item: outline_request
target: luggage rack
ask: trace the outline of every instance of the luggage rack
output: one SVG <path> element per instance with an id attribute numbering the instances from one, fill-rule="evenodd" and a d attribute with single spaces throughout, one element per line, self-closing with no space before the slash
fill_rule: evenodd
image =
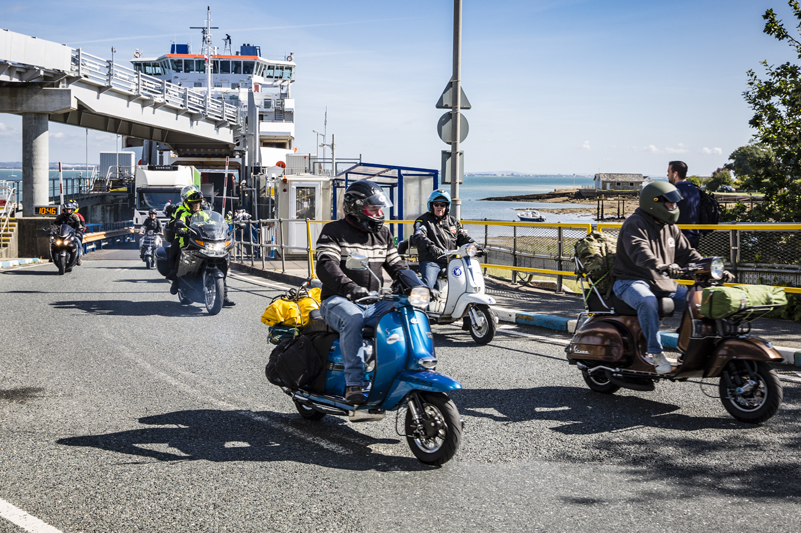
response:
<path id="1" fill-rule="evenodd" d="M 741 310 L 727 317 L 716 320 L 717 329 L 720 336 L 743 335 L 749 334 L 751 330 L 751 322 L 766 315 L 782 305 L 764 305 L 762 306 L 752 306 Z M 751 315 L 762 311 L 764 312 L 756 316 Z"/>

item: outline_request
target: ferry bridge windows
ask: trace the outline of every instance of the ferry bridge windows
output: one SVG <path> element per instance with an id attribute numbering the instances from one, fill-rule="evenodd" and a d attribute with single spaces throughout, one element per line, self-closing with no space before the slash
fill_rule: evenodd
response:
<path id="1" fill-rule="evenodd" d="M 270 78 L 274 77 L 274 72 L 275 66 L 273 65 L 268 65 L 266 68 L 264 76 L 266 78 Z"/>
<path id="2" fill-rule="evenodd" d="M 220 67 L 220 73 L 223 74 L 230 74 L 231 72 L 231 64 L 230 60 L 221 60 L 219 61 Z"/>
<path id="3" fill-rule="evenodd" d="M 256 66 L 255 75 L 259 76 L 263 76 L 264 74 L 265 69 L 266 65 L 262 63 L 257 63 Z"/>
<path id="4" fill-rule="evenodd" d="M 213 60 L 212 63 L 212 73 L 215 74 L 219 73 L 219 61 L 217 60 Z"/>
<path id="5" fill-rule="evenodd" d="M 292 68 L 290 67 L 286 67 L 285 66 L 284 71 L 283 79 L 291 79 L 292 73 Z"/>
<path id="6" fill-rule="evenodd" d="M 274 70 L 274 74 L 272 77 L 279 79 L 283 77 L 284 66 L 275 66 Z"/>
<path id="7" fill-rule="evenodd" d="M 237 60 L 232 60 L 231 63 L 231 74 L 242 74 L 242 62 Z"/>
<path id="8" fill-rule="evenodd" d="M 171 62 L 172 70 L 176 73 L 182 73 L 183 71 L 183 60 L 179 59 L 177 60 L 172 58 Z"/>
<path id="9" fill-rule="evenodd" d="M 253 61 L 243 61 L 243 74 L 248 74 L 252 75 L 254 72 L 254 68 L 255 62 Z"/>

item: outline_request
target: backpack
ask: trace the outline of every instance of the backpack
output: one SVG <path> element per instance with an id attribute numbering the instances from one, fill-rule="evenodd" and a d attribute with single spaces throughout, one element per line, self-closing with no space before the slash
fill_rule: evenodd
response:
<path id="1" fill-rule="evenodd" d="M 309 335 L 303 335 L 281 341 L 271 353 L 265 371 L 267 379 L 273 384 L 295 390 L 302 388 L 321 394 L 325 392 L 325 367 L 332 344 L 338 338 L 338 334 L 321 332 Z"/>
<path id="2" fill-rule="evenodd" d="M 605 298 L 611 294 L 613 279 L 611 273 L 614 265 L 617 241 L 616 237 L 595 230 L 575 243 L 575 256 L 579 261 L 581 266 L 577 266 L 575 273 L 580 276 L 585 275 Z"/>
<path id="3" fill-rule="evenodd" d="M 704 191 L 699 189 L 700 196 L 698 213 L 699 215 L 699 224 L 718 224 L 721 217 L 721 209 L 719 204 L 713 195 L 709 195 Z M 700 230 L 700 235 L 705 235 L 712 232 L 714 230 Z"/>

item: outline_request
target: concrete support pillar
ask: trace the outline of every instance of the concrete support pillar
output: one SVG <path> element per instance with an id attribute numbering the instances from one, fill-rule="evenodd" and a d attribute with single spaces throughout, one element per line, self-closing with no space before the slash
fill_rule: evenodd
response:
<path id="1" fill-rule="evenodd" d="M 49 200 L 49 115 L 40 113 L 24 113 L 23 118 L 22 190 L 23 198 L 23 217 L 30 217 L 34 215 L 34 205 L 47 205 Z"/>

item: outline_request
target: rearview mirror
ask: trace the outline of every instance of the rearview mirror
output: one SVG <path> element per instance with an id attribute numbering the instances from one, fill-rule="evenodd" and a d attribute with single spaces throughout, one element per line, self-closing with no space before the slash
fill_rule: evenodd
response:
<path id="1" fill-rule="evenodd" d="M 358 254 L 351 254 L 346 261 L 346 268 L 350 270 L 366 270 L 368 267 L 368 260 L 367 256 L 362 255 Z"/>

